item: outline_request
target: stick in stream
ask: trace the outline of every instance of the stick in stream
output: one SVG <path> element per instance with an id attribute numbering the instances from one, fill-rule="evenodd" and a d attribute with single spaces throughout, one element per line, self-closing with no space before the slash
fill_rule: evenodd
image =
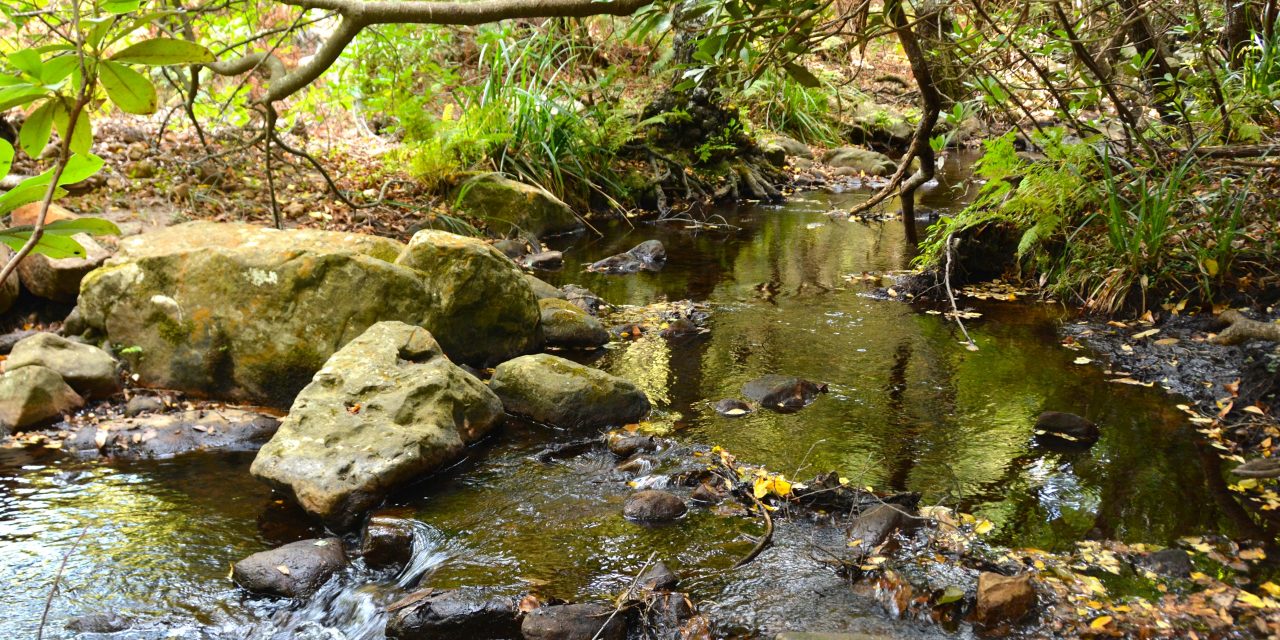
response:
<path id="1" fill-rule="evenodd" d="M 630 598 L 641 578 L 646 572 L 656 556 L 657 551 L 651 553 L 645 563 L 637 573 L 628 587 L 615 601 L 615 606 L 613 611 L 593 636 L 590 640 L 598 640 L 609 624 L 620 611 L 626 608 L 626 603 Z"/>
<path id="2" fill-rule="evenodd" d="M 738 569 L 754 560 L 770 543 L 773 535 L 774 527 L 772 519 L 768 510 L 758 498 L 752 493 L 748 493 L 749 496 L 764 517 L 766 528 L 762 536 L 758 539 L 756 544 L 750 552 L 733 565 L 733 569 Z"/>
<path id="3" fill-rule="evenodd" d="M 980 349 L 968 333 L 961 319 L 960 315 L 950 282 L 952 259 L 952 254 L 954 239 L 952 235 L 948 235 L 946 242 L 946 262 L 944 276 L 944 282 L 945 288 L 952 310 L 953 318 L 956 322 L 964 336 L 967 343 L 967 349 L 971 351 L 976 351 Z"/>
<path id="4" fill-rule="evenodd" d="M 44 630 L 53 599 L 59 590 L 59 584 L 67 563 L 69 559 L 73 554 L 80 543 L 87 534 L 89 527 L 86 525 L 74 541 L 63 557 L 49 591 L 43 610 L 36 636 L 36 640 L 42 640 Z"/>

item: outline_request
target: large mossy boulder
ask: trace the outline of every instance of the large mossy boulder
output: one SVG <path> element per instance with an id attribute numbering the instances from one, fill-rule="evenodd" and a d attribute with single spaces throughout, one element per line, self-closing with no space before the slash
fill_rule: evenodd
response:
<path id="1" fill-rule="evenodd" d="M 425 230 L 415 234 L 407 247 L 397 259 L 396 264 L 417 270 L 430 296 L 430 317 L 425 324 L 452 359 L 469 364 L 489 365 L 513 356 L 536 351 L 542 344 L 539 307 L 532 287 L 514 262 L 483 241 L 441 231 Z"/>
<path id="2" fill-rule="evenodd" d="M 466 446 L 488 433 L 502 419 L 502 403 L 483 383 L 449 360 L 427 330 L 398 322 L 377 323 L 333 355 L 300 394 L 272 439 L 260 450 L 251 467 L 251 474 L 294 498 L 307 511 L 337 531 L 347 531 L 359 524 L 359 518 L 393 489 L 456 460 Z"/>
<path id="3" fill-rule="evenodd" d="M 649 413 L 650 403 L 646 395 L 636 385 L 620 377 L 549 354 L 535 354 L 514 359 L 497 366 L 489 386 L 500 398 L 506 412 L 546 424 L 562 427 L 603 427 L 637 422 Z"/>
<path id="4" fill-rule="evenodd" d="M 569 206 L 544 189 L 509 179 L 497 173 L 487 173 L 474 176 L 462 182 L 453 193 L 458 208 L 467 214 L 484 222 L 494 235 L 503 236 L 526 234 L 538 237 L 583 231 L 585 227 Z"/>
<path id="5" fill-rule="evenodd" d="M 510 262 L 467 260 L 456 251 L 434 262 L 415 258 L 422 249 L 409 250 L 396 240 L 367 235 L 313 230 L 275 230 L 246 224 L 195 222 L 123 239 L 119 253 L 103 267 L 89 274 L 82 283 L 78 312 L 86 329 L 103 334 L 127 357 L 141 384 L 286 407 L 329 356 L 377 322 L 391 320 L 427 327 L 456 360 L 479 365 L 531 351 L 538 341 L 537 306 L 529 292 L 524 314 L 516 313 L 527 287 Z M 461 300 L 506 300 L 499 313 L 476 313 Z"/>

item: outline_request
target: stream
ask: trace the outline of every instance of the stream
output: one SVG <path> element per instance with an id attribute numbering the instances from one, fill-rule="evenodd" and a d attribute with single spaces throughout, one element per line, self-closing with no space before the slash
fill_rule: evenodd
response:
<path id="1" fill-rule="evenodd" d="M 922 492 L 925 505 L 942 503 L 992 520 L 995 543 L 1060 551 L 1087 537 L 1167 544 L 1180 536 L 1231 531 L 1207 491 L 1196 448 L 1176 400 L 1157 389 L 1111 383 L 1099 367 L 1073 364 L 1082 353 L 1061 347 L 1056 327 L 1072 317 L 1056 304 L 960 301 L 982 315 L 965 321 L 981 350 L 967 351 L 953 322 L 913 305 L 870 295 L 872 288 L 845 276 L 907 269 L 913 254 L 900 222 L 867 224 L 831 219 L 824 213 L 867 197 L 861 193 L 803 192 L 782 206 L 745 206 L 716 212 L 737 230 L 688 229 L 685 224 L 605 225 L 602 235 L 563 239 L 564 270 L 541 275 L 552 284 L 577 283 L 616 305 L 692 299 L 710 304 L 709 334 L 676 341 L 648 335 L 578 359 L 633 380 L 649 393 L 656 411 L 644 428 L 682 442 L 722 446 L 738 457 L 802 481 L 832 469 L 859 485 Z M 85 613 L 116 612 L 136 620 L 134 628 L 112 638 L 381 638 L 385 607 L 421 575 L 423 586 L 481 588 L 576 601 L 611 601 L 655 553 L 682 576 L 682 586 L 727 636 L 769 638 L 783 630 L 858 631 L 898 638 L 968 637 L 924 622 L 898 619 L 806 550 L 840 533 L 804 520 L 780 518 L 772 547 L 740 570 L 730 569 L 764 529 L 758 518 L 698 507 L 676 524 L 645 528 L 620 515 L 631 483 L 663 487 L 663 468 L 639 475 L 615 470 L 616 458 L 602 449 L 545 463 L 535 456 L 549 447 L 591 435 L 514 422 L 470 451 L 466 460 L 395 495 L 384 511 L 420 521 L 413 565 L 401 577 L 370 572 L 358 562 L 305 603 L 249 596 L 227 579 L 231 561 L 320 532 L 248 474 L 252 453 L 191 454 L 168 460 L 121 462 L 81 461 L 48 449 L 0 449 L 0 581 L 6 584 L 0 638 L 33 638 L 60 563 L 77 538 L 49 613 L 45 638 L 101 637 L 64 630 L 66 619 Z M 796 414 L 759 411 L 735 420 L 719 416 L 710 406 L 721 398 L 738 397 L 743 383 L 773 372 L 829 383 L 830 391 Z M 1102 439 L 1087 452 L 1063 453 L 1038 448 L 1031 437 L 1036 416 L 1046 409 L 1079 413 L 1102 425 Z M 667 246 L 668 263 L 661 272 L 619 276 L 585 273 L 583 265 L 656 237 Z M 920 210 L 948 211 L 963 206 L 962 169 L 953 166 L 921 201 Z"/>

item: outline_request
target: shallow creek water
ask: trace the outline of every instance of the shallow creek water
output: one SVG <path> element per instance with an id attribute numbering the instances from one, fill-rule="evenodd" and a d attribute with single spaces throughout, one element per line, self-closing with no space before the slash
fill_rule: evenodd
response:
<path id="1" fill-rule="evenodd" d="M 1072 364 L 1080 354 L 1061 348 L 1054 328 L 1067 314 L 1049 305 L 979 304 L 968 328 L 982 349 L 967 352 L 951 322 L 900 302 L 876 299 L 845 275 L 905 268 L 913 255 L 900 223 L 864 224 L 830 220 L 823 213 L 867 194 L 802 194 L 781 207 L 748 207 L 720 212 L 737 232 L 693 231 L 678 225 L 610 225 L 603 237 L 564 240 L 565 269 L 544 277 L 555 284 L 578 282 L 613 303 L 638 304 L 690 298 L 712 304 L 708 335 L 677 342 L 645 337 L 580 359 L 638 381 L 658 408 L 650 426 L 682 442 L 723 446 L 744 460 L 803 480 L 828 470 L 881 489 L 920 491 L 926 504 L 940 502 L 985 516 L 996 523 L 995 542 L 1060 550 L 1087 536 L 1166 544 L 1177 536 L 1225 529 L 1207 491 L 1196 451 L 1171 398 L 1154 389 L 1112 384 L 1097 367 Z M 82 462 L 51 451 L 0 451 L 0 582 L 5 584 L 0 638 L 33 638 L 54 575 L 67 549 L 85 532 L 65 568 L 62 591 L 53 601 L 45 638 L 73 637 L 62 626 L 73 615 L 114 610 L 139 621 L 129 638 L 377 638 L 382 636 L 382 606 L 402 595 L 395 576 L 370 574 L 358 564 L 308 602 L 275 601 L 244 595 L 227 578 L 229 563 L 254 552 L 317 533 L 247 474 L 252 454 L 190 455 L 170 460 L 120 463 Z M 685 589 L 724 630 L 748 637 L 769 637 L 781 630 L 867 631 L 917 639 L 948 635 L 926 624 L 894 619 L 805 550 L 836 533 L 801 521 L 780 521 L 773 547 L 741 570 L 730 570 L 763 528 L 754 518 L 697 508 L 674 526 L 642 527 L 623 520 L 620 508 L 637 475 L 615 471 L 612 455 L 599 451 L 543 464 L 533 457 L 550 445 L 590 436 L 514 423 L 472 450 L 465 461 L 395 496 L 390 510 L 422 521 L 415 566 L 400 584 L 424 575 L 422 584 L 443 588 L 479 586 L 573 600 L 609 600 L 654 553 L 682 574 Z M 794 415 L 759 412 L 737 419 L 720 418 L 709 406 L 722 397 L 737 397 L 742 383 L 771 372 L 828 382 L 831 392 Z M 1038 449 L 1031 440 L 1034 419 L 1043 410 L 1077 411 L 1102 425 L 1102 440 L 1088 452 L 1066 454 Z M 583 273 L 580 266 L 652 238 L 663 240 L 670 258 L 664 271 L 620 277 Z M 939 187 L 921 200 L 924 208 L 954 209 L 959 192 Z M 778 294 L 768 301 L 756 293 L 760 283 L 775 283 Z M 662 485 L 661 468 L 639 481 Z"/>

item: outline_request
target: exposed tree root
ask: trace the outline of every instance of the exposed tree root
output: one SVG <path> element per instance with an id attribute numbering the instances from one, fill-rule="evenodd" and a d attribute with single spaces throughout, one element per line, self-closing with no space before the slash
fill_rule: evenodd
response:
<path id="1" fill-rule="evenodd" d="M 1220 321 L 1228 325 L 1226 329 L 1220 332 L 1212 341 L 1217 344 L 1226 345 L 1236 345 L 1255 340 L 1262 340 L 1276 342 L 1280 342 L 1280 325 L 1252 320 L 1246 317 L 1240 312 L 1236 310 L 1229 310 L 1222 313 L 1219 317 Z"/>

